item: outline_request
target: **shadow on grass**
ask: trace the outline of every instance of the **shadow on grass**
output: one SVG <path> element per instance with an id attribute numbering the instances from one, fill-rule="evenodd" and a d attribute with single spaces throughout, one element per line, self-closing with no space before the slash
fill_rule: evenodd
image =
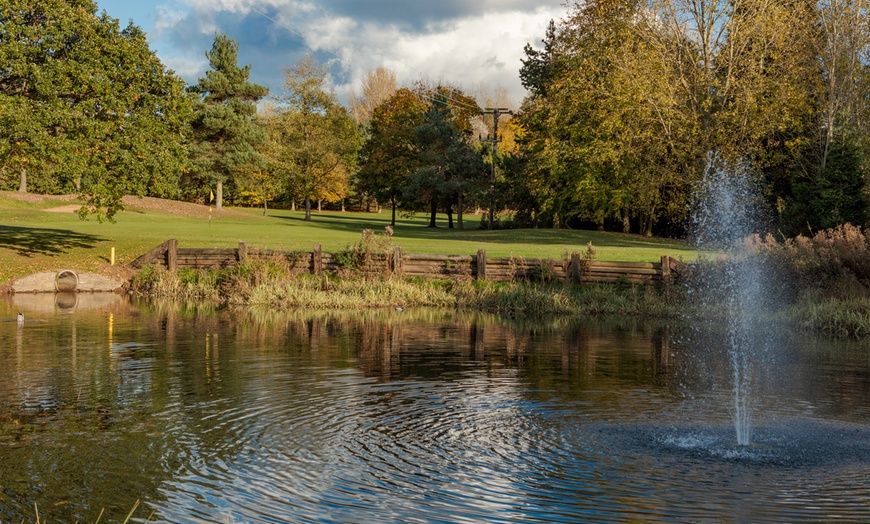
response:
<path id="1" fill-rule="evenodd" d="M 560 229 L 506 229 L 493 231 L 479 228 L 480 218 L 474 215 L 466 216 L 466 230 L 448 229 L 446 218 L 438 216 L 438 228 L 428 228 L 428 217 L 402 218 L 396 217 L 395 239 L 407 238 L 411 239 L 464 241 L 484 243 L 514 243 L 518 242 L 535 245 L 571 245 L 583 247 L 590 241 L 597 247 L 630 248 L 657 248 L 679 244 L 677 241 L 644 237 L 619 233 Z M 361 233 L 363 229 L 372 229 L 379 234 L 389 223 L 389 214 L 384 217 L 374 214 L 370 217 L 353 214 L 343 215 L 331 212 L 312 215 L 312 221 L 305 222 L 301 216 L 278 216 L 278 218 L 310 227 L 353 233 Z M 473 226 L 468 227 L 469 221 Z"/>
<path id="2" fill-rule="evenodd" d="M 58 255 L 63 254 L 74 248 L 89 248 L 106 239 L 98 236 L 85 234 L 69 230 L 23 227 L 0 225 L 0 249 L 8 249 L 26 257 L 37 255 Z"/>

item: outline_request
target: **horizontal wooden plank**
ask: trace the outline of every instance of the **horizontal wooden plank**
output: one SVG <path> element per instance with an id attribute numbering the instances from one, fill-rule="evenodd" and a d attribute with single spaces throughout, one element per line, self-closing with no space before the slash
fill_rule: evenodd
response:
<path id="1" fill-rule="evenodd" d="M 584 271 L 593 274 L 615 274 L 638 275 L 660 275 L 662 271 L 655 269 L 627 268 L 618 267 L 589 267 L 581 269 L 581 275 Z"/>
<path id="2" fill-rule="evenodd" d="M 623 276 L 581 276 L 581 283 L 613 283 L 624 282 L 642 284 L 646 284 L 656 282 L 662 280 L 659 278 L 654 278 L 650 276 L 644 277 L 634 277 L 634 278 Z"/>
<path id="3" fill-rule="evenodd" d="M 178 248 L 177 253 L 179 256 L 184 255 L 231 255 L 235 256 L 237 249 L 235 248 Z"/>
<path id="4" fill-rule="evenodd" d="M 473 258 L 468 255 L 448 255 L 426 254 L 403 254 L 402 258 L 403 262 L 408 261 L 442 261 L 465 262 L 470 262 Z"/>
<path id="5" fill-rule="evenodd" d="M 582 264 L 592 267 L 620 267 L 627 268 L 650 269 L 661 269 L 661 263 L 635 262 L 604 261 L 593 260 Z"/>

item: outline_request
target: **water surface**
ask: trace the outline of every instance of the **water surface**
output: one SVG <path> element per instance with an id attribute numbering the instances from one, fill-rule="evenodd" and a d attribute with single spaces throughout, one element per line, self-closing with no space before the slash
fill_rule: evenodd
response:
<path id="1" fill-rule="evenodd" d="M 867 520 L 870 495 L 870 350 L 859 345 L 789 338 L 754 400 L 755 437 L 752 446 L 736 446 L 730 416 L 727 356 L 682 334 L 682 328 L 628 322 L 520 321 L 464 312 L 419 310 L 324 313 L 232 312 L 154 304 L 132 304 L 119 297 L 92 302 L 93 295 L 16 297 L 0 302 L 0 522 L 36 522 L 34 504 L 45 522 L 70 522 L 121 521 L 139 499 L 136 519 L 173 522 L 543 522 Z M 26 314 L 23 327 L 13 320 L 18 309 Z"/>

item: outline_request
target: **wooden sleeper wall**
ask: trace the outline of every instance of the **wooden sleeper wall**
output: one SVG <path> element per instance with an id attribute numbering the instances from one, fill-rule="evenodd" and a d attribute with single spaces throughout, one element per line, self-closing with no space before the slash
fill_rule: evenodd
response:
<path id="1" fill-rule="evenodd" d="M 576 252 L 569 260 L 561 260 L 517 257 L 509 258 L 487 258 L 484 249 L 472 255 L 406 254 L 397 246 L 392 254 L 370 254 L 368 267 L 354 268 L 364 274 L 378 274 L 389 273 L 408 277 L 468 279 L 482 279 L 494 281 L 537 280 L 589 283 L 625 283 L 648 284 L 670 280 L 672 271 L 678 271 L 682 264 L 667 256 L 663 256 L 660 262 L 620 262 L 589 260 L 582 260 Z M 208 269 L 232 267 L 249 257 L 264 259 L 278 257 L 295 273 L 339 272 L 343 269 L 338 255 L 322 252 L 318 243 L 311 252 L 290 252 L 271 250 L 249 250 L 243 241 L 238 248 L 178 248 L 176 240 L 168 240 L 132 262 L 132 266 L 141 268 L 148 264 L 157 263 L 172 271 L 179 269 Z"/>

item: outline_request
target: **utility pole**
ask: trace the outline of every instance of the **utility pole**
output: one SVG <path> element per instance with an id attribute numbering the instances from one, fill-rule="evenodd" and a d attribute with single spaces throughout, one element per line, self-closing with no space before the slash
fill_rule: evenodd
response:
<path id="1" fill-rule="evenodd" d="M 496 173 L 496 159 L 497 145 L 501 140 L 498 134 L 498 127 L 499 117 L 503 114 L 508 114 L 513 115 L 513 112 L 507 108 L 485 108 L 481 114 L 493 116 L 493 136 L 483 142 L 490 142 L 492 146 L 491 167 L 492 167 L 490 189 L 490 203 L 488 213 L 488 229 L 494 229 L 494 207 L 495 197 L 494 193 L 495 189 Z"/>

